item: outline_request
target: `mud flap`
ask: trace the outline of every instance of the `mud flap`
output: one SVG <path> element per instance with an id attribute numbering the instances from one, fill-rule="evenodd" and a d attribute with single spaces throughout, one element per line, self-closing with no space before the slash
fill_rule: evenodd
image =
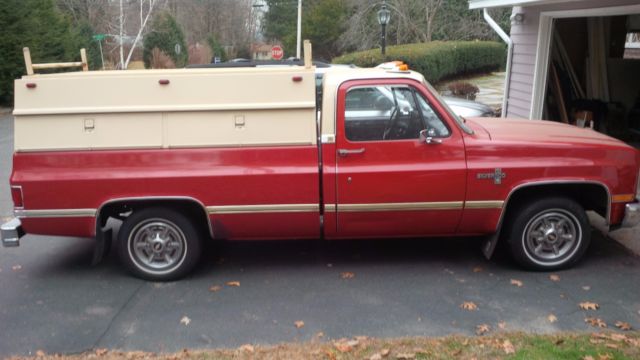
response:
<path id="1" fill-rule="evenodd" d="M 483 254 L 487 260 L 490 260 L 495 250 L 497 243 L 499 239 L 500 231 L 498 231 L 492 235 L 486 237 L 482 244 L 482 250 Z"/>
<path id="2" fill-rule="evenodd" d="M 113 232 L 111 228 L 103 228 L 96 232 L 96 243 L 94 249 L 91 265 L 94 266 L 100 263 L 109 252 L 111 246 L 112 240 L 112 236 Z"/>

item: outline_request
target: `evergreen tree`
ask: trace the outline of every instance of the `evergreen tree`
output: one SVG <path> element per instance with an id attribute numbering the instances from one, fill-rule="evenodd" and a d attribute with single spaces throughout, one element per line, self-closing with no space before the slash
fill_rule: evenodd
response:
<path id="1" fill-rule="evenodd" d="M 149 68 L 151 64 L 153 50 L 157 48 L 171 58 L 177 67 L 184 67 L 188 61 L 188 51 L 185 40 L 184 34 L 180 27 L 172 16 L 167 12 L 163 12 L 156 15 L 151 28 L 153 29 L 150 33 L 145 36 L 143 51 L 143 59 L 145 67 Z M 176 45 L 180 46 L 181 50 L 178 54 L 176 51 Z"/>

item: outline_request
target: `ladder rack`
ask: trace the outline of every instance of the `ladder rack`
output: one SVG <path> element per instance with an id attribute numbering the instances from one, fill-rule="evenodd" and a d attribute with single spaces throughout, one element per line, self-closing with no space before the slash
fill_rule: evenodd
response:
<path id="1" fill-rule="evenodd" d="M 33 75 L 35 72 L 35 70 L 50 69 L 66 68 L 77 67 L 81 67 L 83 71 L 89 71 L 86 50 L 83 48 L 80 50 L 81 60 L 80 62 L 70 62 L 48 63 L 42 63 L 36 64 L 32 63 L 29 47 L 24 47 L 23 50 L 26 69 L 28 75 Z"/>

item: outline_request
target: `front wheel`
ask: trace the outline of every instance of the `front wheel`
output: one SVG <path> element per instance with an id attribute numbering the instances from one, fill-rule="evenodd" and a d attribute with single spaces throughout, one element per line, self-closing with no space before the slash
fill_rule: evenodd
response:
<path id="1" fill-rule="evenodd" d="M 572 199 L 559 197 L 551 197 L 530 202 L 515 209 L 507 226 L 506 234 L 511 252 L 515 260 L 524 267 L 535 270 L 548 271 L 571 267 L 581 259 L 589 246 L 591 234 L 590 224 L 583 207 Z"/>
<path id="2" fill-rule="evenodd" d="M 130 216 L 126 218 L 118 234 L 119 256 L 122 262 L 134 275 L 149 280 L 164 281 L 177 279 L 186 275 L 193 269 L 199 260 L 201 249 L 201 241 L 199 232 L 190 219 L 179 213 L 169 209 L 159 208 L 149 208 L 133 212 Z"/>

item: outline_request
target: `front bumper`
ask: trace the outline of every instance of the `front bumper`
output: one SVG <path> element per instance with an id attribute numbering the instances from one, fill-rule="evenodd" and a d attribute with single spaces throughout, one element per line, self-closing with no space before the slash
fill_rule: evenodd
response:
<path id="1" fill-rule="evenodd" d="M 0 226 L 0 237 L 2 240 L 2 245 L 5 247 L 15 247 L 19 246 L 19 241 L 21 237 L 25 235 L 22 225 L 19 219 L 14 218 L 9 221 L 5 223 Z"/>
<path id="2" fill-rule="evenodd" d="M 633 227 L 640 224 L 640 202 L 630 203 L 626 204 L 625 209 L 625 214 L 622 222 L 621 227 Z"/>

